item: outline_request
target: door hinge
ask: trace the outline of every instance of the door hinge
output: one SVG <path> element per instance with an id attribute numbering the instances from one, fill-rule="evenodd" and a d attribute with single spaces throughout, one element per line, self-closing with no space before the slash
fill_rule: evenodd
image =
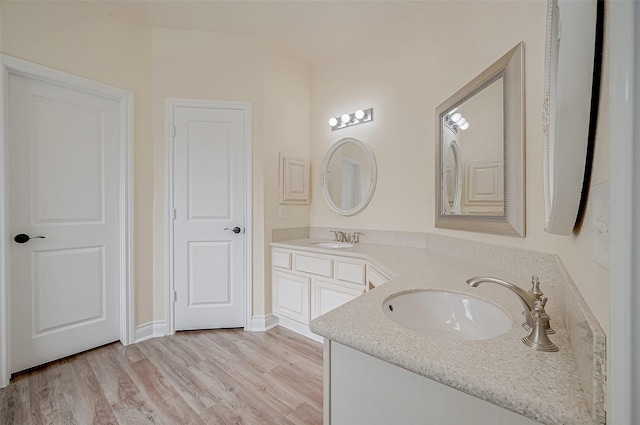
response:
<path id="1" fill-rule="evenodd" d="M 173 208 L 173 219 L 176 220 L 177 218 L 177 212 L 176 208 Z"/>
<path id="2" fill-rule="evenodd" d="M 174 291 L 173 294 L 174 302 L 177 302 L 177 291 Z"/>
<path id="3" fill-rule="evenodd" d="M 173 136 L 175 139 L 177 131 L 176 129 L 176 126 L 173 126 Z"/>

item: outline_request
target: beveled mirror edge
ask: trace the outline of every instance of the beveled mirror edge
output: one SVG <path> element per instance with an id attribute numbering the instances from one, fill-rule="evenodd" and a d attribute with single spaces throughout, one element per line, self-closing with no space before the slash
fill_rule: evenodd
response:
<path id="1" fill-rule="evenodd" d="M 352 216 L 358 214 L 366 208 L 370 202 L 374 194 L 377 182 L 377 164 L 372 150 L 367 144 L 358 139 L 350 137 L 345 137 L 333 144 L 327 153 L 323 162 L 321 178 L 322 193 L 326 203 L 332 211 L 344 216 Z M 369 189 L 361 202 L 355 208 L 348 210 L 344 210 L 337 207 L 328 193 L 326 181 L 326 171 L 333 155 L 337 150 L 346 143 L 353 143 L 359 146 L 365 153 L 369 162 L 370 170 L 370 184 Z"/>
<path id="2" fill-rule="evenodd" d="M 525 220 L 525 121 L 524 62 L 524 42 L 520 42 L 513 48 L 436 108 L 436 142 L 435 191 L 436 195 L 435 210 L 435 228 L 442 228 L 502 235 L 524 237 L 526 225 Z M 506 149 L 507 163 L 505 184 L 507 188 L 506 217 L 496 216 L 442 215 L 442 170 L 441 166 L 443 158 L 442 133 L 442 119 L 444 114 L 480 87 L 489 79 L 502 69 L 506 69 L 508 82 L 507 103 L 509 112 L 507 116 L 507 144 Z M 519 96 L 519 102 L 514 100 Z"/>

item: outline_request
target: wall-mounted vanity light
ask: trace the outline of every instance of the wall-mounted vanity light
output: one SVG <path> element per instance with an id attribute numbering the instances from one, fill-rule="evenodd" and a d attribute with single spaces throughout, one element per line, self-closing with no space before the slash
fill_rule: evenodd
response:
<path id="1" fill-rule="evenodd" d="M 456 107 L 445 116 L 445 123 L 450 129 L 456 133 L 458 129 L 463 130 L 468 129 L 470 125 L 460 112 L 457 112 L 457 108 Z"/>
<path id="2" fill-rule="evenodd" d="M 350 126 L 372 121 L 373 117 L 373 107 L 368 109 L 362 110 L 360 109 L 350 114 L 346 113 L 338 118 L 332 116 L 328 121 L 329 124 L 333 131 L 343 128 Z"/>

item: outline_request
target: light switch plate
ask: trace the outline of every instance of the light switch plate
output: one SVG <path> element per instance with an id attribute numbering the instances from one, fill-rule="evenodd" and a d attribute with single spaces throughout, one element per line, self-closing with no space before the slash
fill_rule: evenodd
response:
<path id="1" fill-rule="evenodd" d="M 286 206 L 284 205 L 279 205 L 279 219 L 286 219 L 287 215 L 286 210 Z"/>
<path id="2" fill-rule="evenodd" d="M 590 191 L 590 195 L 592 207 L 592 219 L 593 245 L 592 255 L 594 261 L 608 269 L 610 265 L 610 198 L 609 179 L 591 187 Z"/>

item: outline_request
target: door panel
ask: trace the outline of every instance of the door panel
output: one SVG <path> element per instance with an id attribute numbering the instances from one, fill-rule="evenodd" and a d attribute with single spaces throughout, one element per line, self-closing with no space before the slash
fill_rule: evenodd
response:
<path id="1" fill-rule="evenodd" d="M 213 108 L 176 107 L 174 111 L 174 207 L 176 212 L 174 223 L 174 287 L 176 292 L 175 311 L 175 326 L 176 330 L 237 327 L 244 327 L 245 249 L 245 232 L 236 233 L 224 229 L 244 228 L 245 171 L 244 146 L 244 111 Z"/>
<path id="2" fill-rule="evenodd" d="M 224 305 L 232 305 L 233 299 L 231 272 L 231 242 L 214 242 L 189 242 L 189 275 L 188 298 L 187 302 L 189 307 Z M 210 285 L 209 282 L 217 282 L 217 285 Z"/>
<path id="3" fill-rule="evenodd" d="M 24 244 L 10 241 L 11 339 L 11 371 L 15 372 L 120 339 L 119 151 L 119 103 L 114 100 L 50 82 L 9 73 L 8 108 L 8 220 L 11 237 L 21 233 L 46 238 L 30 240 Z"/>

